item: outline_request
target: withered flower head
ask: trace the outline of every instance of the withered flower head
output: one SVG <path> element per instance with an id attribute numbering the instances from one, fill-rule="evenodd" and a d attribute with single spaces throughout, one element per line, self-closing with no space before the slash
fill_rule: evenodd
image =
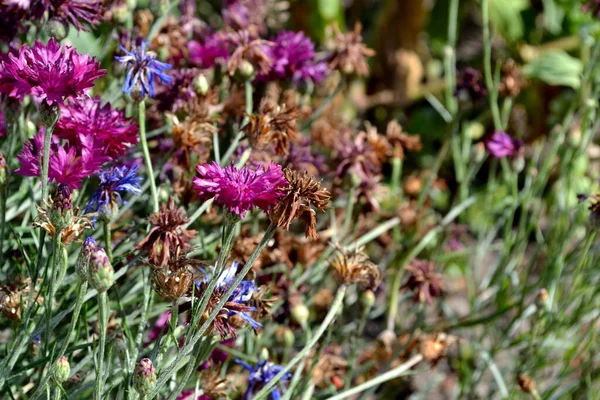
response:
<path id="1" fill-rule="evenodd" d="M 188 116 L 181 123 L 175 114 L 167 113 L 166 115 L 172 124 L 172 135 L 175 148 L 181 151 L 182 154 L 175 158 L 178 164 L 187 169 L 195 162 L 192 159 L 192 154 L 196 154 L 197 158 L 196 163 L 203 163 L 207 162 L 210 156 L 210 151 L 212 147 L 212 136 L 219 130 L 214 124 L 214 120 L 206 117 L 202 118 Z"/>
<path id="2" fill-rule="evenodd" d="M 6 317 L 15 322 L 19 322 L 21 319 L 21 309 L 27 309 L 27 304 L 21 304 L 21 301 L 26 302 L 29 296 L 29 294 L 33 289 L 33 285 L 31 285 L 31 279 L 28 278 L 24 279 L 19 275 L 13 282 L 10 282 L 6 285 L 0 284 L 0 310 Z M 43 299 L 41 296 L 37 298 L 38 305 L 42 303 Z"/>
<path id="3" fill-rule="evenodd" d="M 499 87 L 499 93 L 503 96 L 514 97 L 518 96 L 521 90 L 525 85 L 526 83 L 522 76 L 520 67 L 516 64 L 514 60 L 508 59 L 502 66 L 501 70 L 502 74 Z"/>
<path id="4" fill-rule="evenodd" d="M 39 215 L 35 219 L 32 225 L 35 228 L 43 228 L 50 236 L 54 237 L 57 233 L 61 234 L 61 241 L 64 245 L 68 245 L 82 234 L 84 230 L 91 227 L 91 221 L 85 216 L 78 216 L 79 208 L 72 209 L 71 192 L 69 187 L 65 185 L 59 185 L 57 193 L 52 199 L 50 196 L 48 200 L 44 200 L 45 208 L 35 205 Z"/>
<path id="5" fill-rule="evenodd" d="M 311 382 L 320 388 L 327 388 L 331 384 L 341 389 L 345 380 L 348 361 L 340 355 L 341 352 L 339 346 L 328 346 L 317 362 L 312 370 Z M 306 367 L 308 373 L 310 370 L 311 362 L 307 362 Z"/>
<path id="6" fill-rule="evenodd" d="M 186 254 L 179 256 L 172 256 L 167 265 L 159 268 L 153 268 L 152 279 L 153 288 L 161 298 L 167 301 L 173 301 L 178 300 L 183 297 L 190 294 L 194 278 L 194 271 L 201 267 L 208 265 L 201 261 L 188 258 Z"/>
<path id="7" fill-rule="evenodd" d="M 449 347 L 457 342 L 457 338 L 443 333 L 433 333 L 420 336 L 418 340 L 419 345 L 418 350 L 425 360 L 431 362 L 435 367 L 447 354 Z"/>
<path id="8" fill-rule="evenodd" d="M 405 158 L 405 151 L 420 151 L 422 148 L 422 144 L 419 135 L 409 135 L 405 133 L 400 125 L 396 120 L 393 120 L 388 123 L 387 128 L 386 135 L 389 142 L 393 147 L 393 156 L 399 158 L 402 160 Z"/>
<path id="9" fill-rule="evenodd" d="M 529 376 L 525 374 L 519 374 L 517 377 L 517 383 L 520 389 L 525 393 L 531 393 L 536 392 L 536 385 L 534 380 Z"/>
<path id="10" fill-rule="evenodd" d="M 430 261 L 415 259 L 406 267 L 406 271 L 410 274 L 408 279 L 401 287 L 402 290 L 409 290 L 413 292 L 413 300 L 416 302 L 423 302 L 432 303 L 433 299 L 440 296 L 445 287 L 440 275 L 435 272 L 435 264 Z"/>
<path id="11" fill-rule="evenodd" d="M 245 134 L 249 141 L 251 146 L 255 149 L 263 150 L 273 147 L 278 154 L 284 155 L 288 154 L 288 149 L 291 141 L 297 140 L 300 136 L 297 126 L 297 119 L 301 113 L 296 107 L 288 107 L 287 105 L 279 106 L 274 101 L 264 97 L 261 101 L 257 115 L 249 115 L 249 122 L 244 129 Z"/>
<path id="12" fill-rule="evenodd" d="M 369 289 L 376 289 L 380 282 L 380 274 L 376 264 L 370 261 L 368 256 L 363 252 L 363 248 L 357 248 L 353 250 L 342 248 L 336 245 L 336 256 L 330 264 L 337 272 L 338 277 L 344 284 L 349 285 L 356 283 L 361 283 Z"/>
<path id="13" fill-rule="evenodd" d="M 378 134 L 376 130 L 368 129 L 368 132 L 362 131 L 355 136 L 340 137 L 334 144 L 337 154 L 338 165 L 336 171 L 336 177 L 345 177 L 350 172 L 361 178 L 374 174 L 380 174 L 383 163 L 391 153 L 391 148 L 385 137 Z"/>
<path id="14" fill-rule="evenodd" d="M 600 192 L 592 195 L 582 194 L 578 194 L 578 199 L 580 203 L 589 200 L 589 204 L 588 208 L 591 212 L 589 219 L 590 223 L 594 228 L 600 226 Z"/>
<path id="15" fill-rule="evenodd" d="M 228 61 L 227 66 L 227 70 L 230 75 L 233 75 L 245 61 L 255 68 L 263 75 L 268 74 L 272 67 L 273 61 L 265 51 L 265 46 L 273 44 L 269 41 L 252 37 L 248 31 L 238 31 L 228 35 L 227 39 L 235 49 Z"/>
<path id="16" fill-rule="evenodd" d="M 271 221 L 278 226 L 288 230 L 291 223 L 294 219 L 301 219 L 305 224 L 305 235 L 313 239 L 318 239 L 318 235 L 316 229 L 316 212 L 310 207 L 313 206 L 324 213 L 330 200 L 331 196 L 330 192 L 324 188 L 310 175 L 286 168 L 284 172 L 285 177 L 289 184 L 285 191 L 285 196 L 271 209 L 270 216 Z"/>
<path id="17" fill-rule="evenodd" d="M 176 258 L 189 246 L 188 241 L 193 238 L 196 232 L 192 230 L 185 229 L 184 226 L 189 220 L 185 218 L 181 209 L 175 208 L 174 199 L 175 198 L 171 197 L 168 204 L 162 203 L 161 210 L 151 215 L 148 220 L 153 226 L 148 234 L 136 247 L 143 251 L 148 252 L 150 262 L 157 266 L 166 266 L 170 258 Z"/>
<path id="18" fill-rule="evenodd" d="M 362 27 L 360 23 L 356 23 L 353 31 L 345 33 L 341 33 L 337 24 L 333 26 L 333 32 L 334 36 L 331 45 L 332 49 L 329 61 L 329 65 L 330 69 L 337 69 L 343 74 L 350 75 L 369 76 L 369 69 L 366 58 L 375 55 L 375 51 L 369 48 L 363 43 L 361 33 Z"/>
<path id="19" fill-rule="evenodd" d="M 256 319 L 267 317 L 271 315 L 271 308 L 278 298 L 273 296 L 267 298 L 268 287 L 262 284 L 257 290 L 253 292 L 249 301 L 248 305 L 255 308 L 256 310 L 253 314 Z"/>

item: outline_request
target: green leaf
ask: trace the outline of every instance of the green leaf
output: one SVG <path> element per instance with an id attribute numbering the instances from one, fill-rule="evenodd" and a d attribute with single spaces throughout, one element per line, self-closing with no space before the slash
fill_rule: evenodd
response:
<path id="1" fill-rule="evenodd" d="M 532 78 L 538 79 L 550 85 L 557 86 L 566 86 L 574 88 L 578 88 L 580 84 L 581 74 L 583 70 L 583 66 L 580 60 L 571 56 L 564 51 L 556 50 L 544 54 L 532 62 L 526 65 L 523 70 L 525 74 Z"/>
<path id="2" fill-rule="evenodd" d="M 515 41 L 522 38 L 524 33 L 524 23 L 521 12 L 527 9 L 529 5 L 529 0 L 490 0 L 489 5 L 489 10 L 490 20 L 494 27 L 507 39 L 511 41 Z"/>

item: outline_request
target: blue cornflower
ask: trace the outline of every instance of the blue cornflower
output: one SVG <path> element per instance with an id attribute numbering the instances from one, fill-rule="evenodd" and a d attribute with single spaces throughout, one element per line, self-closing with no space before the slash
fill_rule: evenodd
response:
<path id="1" fill-rule="evenodd" d="M 253 366 L 243 361 L 236 359 L 235 361 L 249 371 L 248 383 L 248 387 L 245 392 L 243 399 L 246 400 L 251 400 L 254 392 L 255 388 L 265 387 L 284 367 L 275 364 L 266 360 L 259 360 L 257 364 Z M 283 394 L 276 386 L 269 395 L 272 400 L 279 400 Z M 280 382 L 285 380 L 289 380 L 292 375 L 289 373 L 285 373 L 281 378 Z"/>
<path id="2" fill-rule="evenodd" d="M 154 83 L 157 76 L 162 83 L 169 84 L 172 82 L 172 77 L 163 72 L 173 67 L 170 64 L 158 61 L 152 53 L 146 51 L 147 41 L 144 41 L 141 46 L 135 46 L 132 51 L 128 51 L 122 46 L 118 47 L 127 55 L 123 56 L 116 56 L 115 59 L 121 63 L 125 64 L 125 68 L 128 70 L 123 90 L 124 93 L 131 94 L 132 90 L 139 84 L 142 97 L 147 94 L 151 97 L 155 97 L 155 90 Z"/>
<path id="3" fill-rule="evenodd" d="M 230 322 L 229 318 L 235 315 L 239 317 L 251 326 L 254 331 L 257 331 L 262 325 L 249 314 L 256 311 L 256 307 L 248 305 L 253 293 L 258 290 L 254 282 L 249 280 L 242 280 L 229 297 L 221 310 L 220 317 L 214 320 L 215 327 L 223 337 L 230 335 L 235 337 L 235 327 Z M 239 264 L 234 261 L 231 266 L 227 268 L 219 275 L 212 298 L 216 300 L 222 297 L 233 284 L 235 280 Z M 212 278 L 204 271 L 202 271 L 206 277 L 202 280 L 196 280 L 196 286 L 200 294 L 203 290 Z"/>
<path id="4" fill-rule="evenodd" d="M 100 183 L 98 189 L 94 192 L 85 209 L 86 213 L 97 213 L 98 216 L 106 217 L 110 217 L 117 213 L 119 204 L 125 204 L 120 194 L 125 193 L 132 193 L 136 195 L 141 193 L 141 179 L 137 174 L 138 165 L 129 166 L 116 166 L 99 173 Z"/>

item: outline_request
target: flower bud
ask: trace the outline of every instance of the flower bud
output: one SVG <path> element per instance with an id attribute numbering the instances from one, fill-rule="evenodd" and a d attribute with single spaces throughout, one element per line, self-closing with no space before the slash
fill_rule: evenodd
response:
<path id="1" fill-rule="evenodd" d="M 360 300 L 362 305 L 365 310 L 370 310 L 373 305 L 374 305 L 376 298 L 376 297 L 372 290 L 366 290 L 366 291 L 362 293 Z"/>
<path id="2" fill-rule="evenodd" d="M 70 365 L 67 356 L 63 356 L 56 361 L 53 368 L 52 375 L 55 380 L 60 383 L 65 382 L 69 378 L 70 372 Z"/>
<path id="3" fill-rule="evenodd" d="M 25 123 L 25 132 L 27 137 L 31 137 L 35 135 L 37 131 L 36 125 L 32 121 L 28 119 Z"/>
<path id="4" fill-rule="evenodd" d="M 548 292 L 545 288 L 543 288 L 538 291 L 535 302 L 539 309 L 546 309 L 548 306 L 549 293 Z"/>
<path id="5" fill-rule="evenodd" d="M 69 225 L 70 225 L 73 215 L 71 193 L 71 188 L 67 185 L 59 184 L 56 195 L 53 200 L 53 206 L 50 215 L 50 220 L 56 230 L 61 230 Z"/>
<path id="6" fill-rule="evenodd" d="M 267 348 L 266 347 L 262 347 L 264 348 L 261 348 L 261 351 L 259 356 L 259 360 L 268 360 L 269 358 L 269 352 Z"/>
<path id="7" fill-rule="evenodd" d="M 210 86 L 206 77 L 204 74 L 199 74 L 195 79 L 193 83 L 194 88 L 197 94 L 203 95 L 203 96 L 207 94 L 210 88 Z"/>
<path id="8" fill-rule="evenodd" d="M 47 32 L 49 36 L 54 38 L 58 41 L 61 41 L 67 37 L 68 31 L 68 25 L 61 19 L 55 18 L 51 18 L 48 22 L 46 26 Z"/>
<path id="9" fill-rule="evenodd" d="M 114 5 L 113 6 L 111 10 L 112 12 L 112 22 L 116 24 L 122 24 L 126 22 L 130 12 L 126 3 L 118 3 Z"/>
<path id="10" fill-rule="evenodd" d="M 133 381 L 134 387 L 140 396 L 146 396 L 151 393 L 156 384 L 157 379 L 155 370 L 153 364 L 152 360 L 148 358 L 143 358 L 137 364 L 134 372 Z"/>
<path id="11" fill-rule="evenodd" d="M 99 292 L 105 292 L 114 284 L 114 271 L 104 249 L 99 247 L 95 247 L 91 254 L 89 265 L 89 277 L 91 286 Z"/>
<path id="12" fill-rule="evenodd" d="M 59 118 L 60 114 L 60 110 L 57 103 L 49 105 L 45 99 L 40 106 L 40 120 L 46 127 L 50 127 L 55 125 Z"/>
<path id="13" fill-rule="evenodd" d="M 304 304 L 300 303 L 293 306 L 292 305 L 291 312 L 291 316 L 292 320 L 302 326 L 305 326 L 307 322 L 310 315 L 310 311 L 309 310 Z"/>
<path id="14" fill-rule="evenodd" d="M 1 152 L 0 155 L 0 190 L 2 190 L 8 181 L 7 165 L 4 157 Z"/>
<path id="15" fill-rule="evenodd" d="M 77 259 L 75 265 L 75 270 L 78 275 L 83 281 L 87 281 L 89 277 L 89 266 L 90 258 L 92 253 L 96 247 L 96 243 L 94 237 L 88 237 L 84 242 Z"/>
<path id="16" fill-rule="evenodd" d="M 275 338 L 278 344 L 282 345 L 286 348 L 290 348 L 293 347 L 295 341 L 295 337 L 293 332 L 290 328 L 286 327 L 280 327 L 275 333 Z"/>
<path id="17" fill-rule="evenodd" d="M 235 72 L 235 77 L 238 81 L 243 82 L 247 81 L 252 79 L 255 73 L 255 71 L 254 67 L 250 62 L 246 60 L 242 60 L 239 65 L 236 71 Z"/>

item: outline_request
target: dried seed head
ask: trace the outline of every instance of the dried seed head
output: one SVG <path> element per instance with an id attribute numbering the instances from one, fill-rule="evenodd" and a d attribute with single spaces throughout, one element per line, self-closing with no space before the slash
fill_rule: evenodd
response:
<path id="1" fill-rule="evenodd" d="M 297 126 L 297 122 L 300 112 L 297 108 L 286 105 L 279 106 L 272 100 L 265 97 L 261 101 L 257 115 L 249 115 L 249 123 L 245 126 L 244 131 L 251 145 L 255 149 L 264 150 L 273 148 L 279 154 L 287 156 L 290 142 L 297 140 L 300 136 Z"/>
<path id="2" fill-rule="evenodd" d="M 291 223 L 295 218 L 305 222 L 305 235 L 316 240 L 318 236 L 316 229 L 316 213 L 311 207 L 313 206 L 323 213 L 326 209 L 331 197 L 330 192 L 322 187 L 314 178 L 306 173 L 303 173 L 285 168 L 283 172 L 289 184 L 285 189 L 286 195 L 271 210 L 269 214 L 272 222 L 278 226 L 288 230 Z"/>
<path id="3" fill-rule="evenodd" d="M 532 393 L 536 391 L 536 386 L 535 382 L 532 378 L 527 375 L 523 374 L 519 374 L 517 377 L 517 383 L 519 387 L 523 392 L 528 393 Z"/>
<path id="4" fill-rule="evenodd" d="M 174 301 L 179 299 L 189 293 L 193 280 L 193 276 L 192 272 L 186 269 L 182 269 L 171 271 L 167 269 L 163 270 L 154 270 L 152 276 L 153 289 L 155 290 L 160 297 L 167 301 Z"/>
<path id="5" fill-rule="evenodd" d="M 370 261 L 368 256 L 363 252 L 363 248 L 357 248 L 353 250 L 346 249 L 336 246 L 336 256 L 330 264 L 332 268 L 336 270 L 339 280 L 345 284 L 350 285 L 356 283 L 360 283 L 369 289 L 373 290 L 380 284 L 380 273 L 376 265 Z"/>
<path id="6" fill-rule="evenodd" d="M 337 69 L 343 74 L 348 75 L 369 76 L 369 69 L 366 58 L 375 55 L 375 51 L 369 48 L 363 43 L 361 33 L 362 28 L 361 24 L 357 23 L 352 32 L 342 33 L 336 23 L 333 27 L 333 32 L 328 30 L 329 35 L 333 34 L 333 38 L 330 42 L 331 54 L 329 58 L 329 66 L 332 70 Z"/>
<path id="7" fill-rule="evenodd" d="M 413 292 L 413 300 L 416 302 L 423 302 L 432 303 L 433 299 L 440 296 L 445 287 L 440 275 L 435 272 L 435 264 L 429 261 L 416 259 L 411 264 L 406 267 L 406 271 L 410 274 L 408 279 L 401 287 L 402 290 L 409 290 Z"/>

